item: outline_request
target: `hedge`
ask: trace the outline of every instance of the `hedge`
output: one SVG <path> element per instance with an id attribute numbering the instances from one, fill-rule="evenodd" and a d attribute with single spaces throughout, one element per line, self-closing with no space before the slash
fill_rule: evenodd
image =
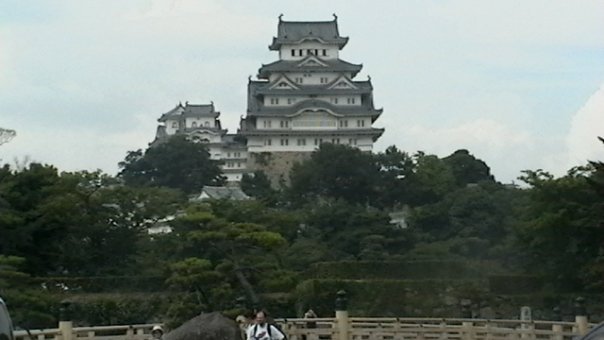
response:
<path id="1" fill-rule="evenodd" d="M 404 262 L 323 262 L 314 264 L 307 273 L 307 277 L 318 279 L 469 279 L 486 277 L 487 275 L 497 271 L 497 267 L 488 262 L 468 261 L 406 261 Z"/>

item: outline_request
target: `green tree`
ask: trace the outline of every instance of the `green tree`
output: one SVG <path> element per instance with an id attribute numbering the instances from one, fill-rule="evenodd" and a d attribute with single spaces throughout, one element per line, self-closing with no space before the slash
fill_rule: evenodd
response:
<path id="1" fill-rule="evenodd" d="M 413 201 L 411 184 L 410 182 L 416 169 L 416 165 L 413 159 L 408 153 L 401 151 L 393 145 L 389 147 L 382 153 L 375 155 L 376 161 L 380 169 L 381 178 L 380 189 L 381 194 L 379 197 L 382 206 L 388 207 L 397 206 L 408 204 Z"/>
<path id="2" fill-rule="evenodd" d="M 244 222 L 236 222 L 217 217 L 208 205 L 192 205 L 187 209 L 185 214 L 175 219 L 172 223 L 176 233 L 180 235 L 186 244 L 182 254 L 189 257 L 199 257 L 209 259 L 216 268 L 220 268 L 227 274 L 233 277 L 247 294 L 253 304 L 258 305 L 260 301 L 252 280 L 254 273 L 266 274 L 266 269 L 278 267 L 278 261 L 273 257 L 274 253 L 285 245 L 286 241 L 279 233 L 268 231 L 264 225 Z"/>
<path id="3" fill-rule="evenodd" d="M 476 183 L 483 181 L 494 181 L 494 177 L 491 175 L 490 170 L 486 163 L 470 154 L 468 150 L 462 149 L 456 151 L 452 154 L 442 159 L 450 168 L 458 186 L 463 186 L 467 184 Z"/>
<path id="4" fill-rule="evenodd" d="M 342 199 L 353 203 L 370 204 L 375 201 L 378 194 L 379 168 L 371 154 L 349 146 L 325 143 L 321 145 L 319 149 L 312 154 L 310 160 L 294 166 L 290 175 L 291 183 L 289 194 L 293 201 L 302 202 L 309 202 L 320 197 Z"/>
<path id="5" fill-rule="evenodd" d="M 187 258 L 183 260 L 173 263 L 169 266 L 170 274 L 166 282 L 170 287 L 175 288 L 180 291 L 192 292 L 195 295 L 196 305 L 195 311 L 204 310 L 214 310 L 215 303 L 212 300 L 210 292 L 213 286 L 218 285 L 223 279 L 222 274 L 212 268 L 212 264 L 209 260 L 198 258 Z"/>
<path id="6" fill-rule="evenodd" d="M 594 176 L 593 168 L 579 167 L 570 170 L 566 176 L 555 178 L 548 173 L 541 171 L 524 171 L 524 176 L 520 178 L 531 186 L 530 193 L 531 202 L 527 207 L 524 217 L 525 221 L 516 231 L 521 247 L 526 250 L 532 269 L 544 273 L 561 289 L 577 289 L 588 288 L 591 284 L 589 275 L 602 253 L 603 249 L 604 229 L 601 224 L 602 198 L 589 183 L 588 179 Z"/>
<path id="7" fill-rule="evenodd" d="M 255 198 L 262 200 L 270 205 L 276 205 L 278 197 L 278 192 L 271 187 L 270 181 L 266 175 L 263 171 L 256 171 L 252 174 L 254 175 L 244 174 L 242 178 L 240 185 L 242 190 L 248 195 Z"/>
<path id="8" fill-rule="evenodd" d="M 144 153 L 140 150 L 128 152 L 127 156 L 119 165 L 121 170 L 118 176 L 122 178 L 127 185 L 136 186 L 162 186 L 179 189 L 186 193 L 194 193 L 200 191 L 204 185 L 222 185 L 224 181 L 218 162 L 211 159 L 206 144 L 189 141 L 185 136 L 173 136 L 163 143 L 149 147 Z"/>
<path id="9" fill-rule="evenodd" d="M 443 199 L 445 195 L 456 189 L 456 184 L 455 177 L 452 170 L 443 160 L 434 155 L 427 155 L 422 152 L 417 152 L 413 157 L 416 165 L 413 173 L 409 175 L 408 183 L 411 194 L 409 195 L 411 205 L 416 206 L 437 202 Z"/>

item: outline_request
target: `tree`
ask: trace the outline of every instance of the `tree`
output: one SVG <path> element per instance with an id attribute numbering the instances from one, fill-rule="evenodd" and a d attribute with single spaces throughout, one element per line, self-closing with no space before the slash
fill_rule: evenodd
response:
<path id="1" fill-rule="evenodd" d="M 185 244 L 183 255 L 187 257 L 198 257 L 210 260 L 215 268 L 220 268 L 235 277 L 254 305 L 258 306 L 260 301 L 249 276 L 256 271 L 262 272 L 262 266 L 275 268 L 276 264 L 270 254 L 286 245 L 286 241 L 280 234 L 270 231 L 264 226 L 256 223 L 236 222 L 217 217 L 210 207 L 202 204 L 190 206 L 183 215 L 175 219 L 172 223 L 175 231 L 182 239 Z"/>
<path id="2" fill-rule="evenodd" d="M 412 195 L 410 182 L 416 169 L 416 165 L 413 159 L 408 153 L 401 151 L 393 145 L 389 147 L 382 153 L 374 155 L 380 169 L 381 179 L 381 191 L 380 199 L 382 202 L 381 206 L 395 206 L 403 204 L 407 204 L 412 201 Z"/>
<path id="3" fill-rule="evenodd" d="M 467 151 L 469 150 L 461 149 L 456 151 L 452 154 L 442 159 L 450 168 L 458 186 L 465 186 L 466 184 L 477 183 L 481 181 L 494 181 L 494 177 L 490 174 L 490 169 L 485 162 L 476 158 Z"/>
<path id="4" fill-rule="evenodd" d="M 180 191 L 163 188 L 130 188 L 119 185 L 115 179 L 99 172 L 58 173 L 53 167 L 34 164 L 19 172 L 1 172 L 0 177 L 0 194 L 4 199 L 0 212 L 0 253 L 24 257 L 27 261 L 25 268 L 28 273 L 42 275 L 52 273 L 75 274 L 124 273 L 136 266 L 135 256 L 139 239 L 155 221 L 173 213 L 182 199 Z"/>
<path id="5" fill-rule="evenodd" d="M 447 194 L 456 189 L 455 177 L 450 167 L 441 159 L 434 155 L 427 155 L 420 151 L 413 155 L 415 166 L 413 173 L 409 175 L 408 183 L 410 192 L 410 204 L 416 206 L 438 202 Z"/>
<path id="6" fill-rule="evenodd" d="M 578 167 L 570 170 L 566 176 L 555 178 L 544 171 L 525 171 L 521 179 L 531 186 L 530 193 L 531 202 L 526 208 L 523 224 L 516 231 L 520 246 L 527 251 L 527 257 L 533 269 L 545 274 L 562 289 L 581 289 L 590 287 L 594 278 L 588 274 L 593 272 L 594 266 L 598 266 L 597 262 L 603 251 L 604 229 L 601 224 L 603 199 L 589 183 L 588 179 L 594 176 L 593 168 Z"/>
<path id="7" fill-rule="evenodd" d="M 348 146 L 325 143 L 321 145 L 319 149 L 313 153 L 310 159 L 300 164 L 296 164 L 293 168 L 290 177 L 292 182 L 288 192 L 293 201 L 306 202 L 314 200 L 321 197 L 325 198 L 329 197 L 348 201 L 353 203 L 370 204 L 375 202 L 378 195 L 379 171 L 380 170 L 373 157 L 370 153 L 365 153 L 356 148 Z"/>
<path id="8" fill-rule="evenodd" d="M 166 281 L 171 287 L 178 289 L 182 291 L 190 292 L 195 294 L 196 306 L 194 310 L 203 310 L 203 307 L 210 311 L 214 310 L 214 303 L 211 298 L 210 293 L 211 289 L 224 279 L 220 272 L 214 270 L 210 261 L 205 259 L 197 258 L 189 258 L 173 263 L 169 267 L 170 275 Z"/>
<path id="9" fill-rule="evenodd" d="M 205 185 L 222 185 L 224 181 L 218 162 L 211 159 L 206 145 L 190 141 L 184 136 L 172 136 L 165 142 L 148 148 L 144 153 L 140 150 L 129 152 L 123 161 L 119 163 L 120 171 L 118 175 L 127 185 L 136 186 L 162 186 L 179 189 L 188 194 L 198 192 Z"/>
<path id="10" fill-rule="evenodd" d="M 271 187 L 270 181 L 266 175 L 263 171 L 255 171 L 253 175 L 245 174 L 243 176 L 240 184 L 241 188 L 246 194 L 250 196 L 264 201 L 269 205 L 273 205 L 277 203 L 277 198 L 278 192 Z"/>

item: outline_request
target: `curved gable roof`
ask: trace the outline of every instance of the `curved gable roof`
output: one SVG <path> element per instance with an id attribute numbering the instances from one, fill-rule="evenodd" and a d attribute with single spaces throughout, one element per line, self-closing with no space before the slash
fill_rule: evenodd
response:
<path id="1" fill-rule="evenodd" d="M 348 41 L 348 37 L 343 37 L 339 35 L 337 20 L 335 16 L 333 21 L 287 21 L 279 20 L 277 37 L 274 37 L 272 43 L 269 47 L 270 50 L 278 50 L 284 44 L 296 44 L 306 40 L 315 40 L 327 44 L 335 44 L 341 49 L 345 46 Z"/>

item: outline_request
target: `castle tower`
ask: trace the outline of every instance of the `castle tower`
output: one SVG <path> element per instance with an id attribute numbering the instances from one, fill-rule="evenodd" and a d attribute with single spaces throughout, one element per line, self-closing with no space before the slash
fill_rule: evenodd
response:
<path id="1" fill-rule="evenodd" d="M 374 143 L 382 134 L 384 129 L 373 128 L 373 124 L 383 111 L 374 107 L 371 80 L 353 80 L 361 70 L 363 65 L 349 63 L 339 58 L 339 53 L 347 44 L 349 38 L 340 36 L 336 16 L 334 20 L 317 22 L 294 22 L 279 20 L 277 37 L 274 37 L 269 49 L 279 53 L 279 60 L 268 64 L 263 64 L 258 73 L 257 80 L 250 79 L 248 85 L 248 99 L 247 116 L 241 120 L 240 134 L 246 137 L 250 159 L 255 154 L 269 153 L 273 159 L 293 153 L 309 153 L 316 149 L 323 143 L 346 144 L 356 147 L 364 151 L 371 151 Z M 291 157 L 290 161 L 295 161 L 296 157 Z"/>
<path id="2" fill-rule="evenodd" d="M 183 105 L 180 103 L 171 110 L 161 115 L 158 121 L 160 124 L 157 129 L 155 140 L 151 144 L 151 146 L 161 143 L 174 135 L 186 135 L 188 139 L 192 141 L 206 144 L 210 154 L 210 158 L 216 160 L 221 161 L 221 166 L 223 173 L 229 182 L 238 182 L 246 171 L 247 152 L 245 144 L 237 135 L 231 134 L 227 134 L 227 129 L 222 129 L 220 119 L 219 121 L 220 112 L 216 111 L 213 104 L 189 104 L 188 102 Z"/>

